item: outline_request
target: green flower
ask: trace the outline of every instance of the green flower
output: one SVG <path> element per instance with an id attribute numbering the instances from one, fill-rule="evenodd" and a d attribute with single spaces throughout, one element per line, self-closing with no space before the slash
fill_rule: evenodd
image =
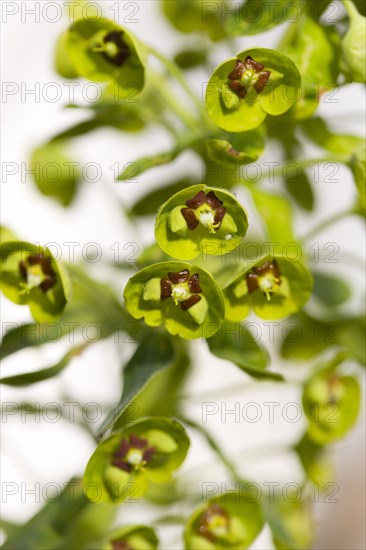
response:
<path id="1" fill-rule="evenodd" d="M 95 20 L 79 19 L 70 26 L 65 41 L 66 52 L 76 74 L 93 81 L 109 81 L 116 82 L 119 86 L 118 93 L 120 97 L 131 96 L 131 92 L 138 92 L 143 89 L 145 78 L 145 66 L 147 55 L 147 48 L 129 31 L 106 18 L 99 18 Z"/>
<path id="2" fill-rule="evenodd" d="M 222 550 L 228 548 L 235 550 L 242 550 L 249 547 L 261 530 L 263 526 L 263 519 L 261 509 L 258 503 L 247 501 L 239 494 L 228 493 L 219 497 L 213 498 L 206 504 L 197 508 L 188 521 L 184 532 L 185 546 L 186 550 Z"/>
<path id="3" fill-rule="evenodd" d="M 242 132 L 258 127 L 268 115 L 280 115 L 287 111 L 296 101 L 301 83 L 300 74 L 293 61 L 283 54 L 269 49 L 257 48 L 243 51 L 234 58 L 226 61 L 216 68 L 208 84 L 206 91 L 206 107 L 210 116 L 217 126 L 231 132 Z"/>
<path id="4" fill-rule="evenodd" d="M 169 480 L 173 472 L 183 463 L 189 447 L 189 439 L 183 427 L 177 422 L 171 419 L 162 417 L 146 417 L 138 420 L 119 431 L 113 433 L 104 441 L 100 443 L 88 462 L 84 476 L 84 484 L 85 492 L 89 495 L 88 487 L 97 487 L 97 494 L 95 498 L 99 502 L 120 502 L 131 496 L 138 496 L 144 494 L 149 483 L 160 484 Z"/>
<path id="5" fill-rule="evenodd" d="M 33 318 L 38 322 L 51 322 L 61 315 L 70 297 L 71 288 L 68 277 L 61 264 L 54 259 L 50 251 L 46 248 L 39 247 L 23 241 L 10 241 L 1 244 L 1 289 L 5 296 L 15 303 L 21 305 L 28 305 Z"/>
<path id="6" fill-rule="evenodd" d="M 211 335 L 218 330 L 224 318 L 224 303 L 221 291 L 211 275 L 202 269 L 183 262 L 162 262 L 142 269 L 128 281 L 124 293 L 127 309 L 132 316 L 137 319 L 143 318 L 148 326 L 159 326 L 164 324 L 169 333 L 188 339 L 205 337 L 205 331 L 208 327 Z"/>
<path id="7" fill-rule="evenodd" d="M 266 256 L 250 267 L 246 266 L 243 272 L 227 285 L 223 290 L 226 309 L 226 318 L 233 322 L 241 321 L 248 315 L 251 308 L 261 319 L 272 320 L 284 318 L 299 310 L 310 297 L 313 283 L 309 271 L 298 261 L 287 259 L 281 256 L 270 257 Z"/>
<path id="8" fill-rule="evenodd" d="M 308 380 L 304 388 L 303 397 L 303 405 L 305 413 L 309 421 L 308 434 L 313 441 L 321 445 L 328 444 L 341 438 L 347 433 L 354 424 L 358 415 L 360 404 L 360 387 L 358 382 L 354 377 L 341 375 L 332 370 L 326 368 L 316 374 Z"/>
<path id="9" fill-rule="evenodd" d="M 235 249 L 246 233 L 248 225 L 246 212 L 233 195 L 227 191 L 206 186 L 202 184 L 187 188 L 173 195 L 160 209 L 157 216 L 155 228 L 155 235 L 157 242 L 163 251 L 176 259 L 189 260 L 195 258 L 203 251 L 208 254 L 221 255 Z"/>
<path id="10" fill-rule="evenodd" d="M 365 45 L 366 41 L 366 18 L 358 12 L 353 2 L 348 0 L 344 4 L 348 12 L 350 19 L 349 28 L 342 41 L 342 49 L 344 61 L 353 81 L 366 83 L 366 49 Z"/>
<path id="11" fill-rule="evenodd" d="M 113 531 L 110 536 L 108 542 L 103 545 L 101 550 L 157 550 L 158 546 L 158 539 L 156 533 L 152 528 L 141 525 L 131 525 L 122 527 Z"/>

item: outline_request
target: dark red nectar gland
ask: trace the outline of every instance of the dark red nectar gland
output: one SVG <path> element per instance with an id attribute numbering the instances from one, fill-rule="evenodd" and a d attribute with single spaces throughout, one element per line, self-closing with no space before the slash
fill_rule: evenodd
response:
<path id="1" fill-rule="evenodd" d="M 236 60 L 236 64 L 233 70 L 228 75 L 229 82 L 228 84 L 230 88 L 239 98 L 244 99 L 246 96 L 250 88 L 254 88 L 258 94 L 262 92 L 270 77 L 270 71 L 265 71 L 262 63 L 257 62 L 248 55 L 244 62 L 239 59 Z"/>
<path id="2" fill-rule="evenodd" d="M 229 534 L 230 520 L 229 515 L 222 507 L 213 502 L 201 516 L 199 520 L 197 532 L 211 542 L 215 543 L 220 538 L 224 538 Z"/>
<path id="3" fill-rule="evenodd" d="M 223 202 L 218 199 L 213 191 L 206 194 L 202 190 L 193 197 L 185 202 L 187 207 L 180 210 L 190 230 L 194 230 L 200 224 L 207 228 L 209 232 L 214 234 L 220 227 L 226 212 L 226 208 L 222 206 Z"/>
<path id="4" fill-rule="evenodd" d="M 246 276 L 246 281 L 249 293 L 252 293 L 259 289 L 265 294 L 268 301 L 271 301 L 271 294 L 275 293 L 279 290 L 281 283 L 281 274 L 276 259 L 271 262 L 267 261 L 261 266 L 253 268 Z"/>
<path id="5" fill-rule="evenodd" d="M 201 296 L 198 294 L 202 292 L 199 281 L 199 274 L 195 274 L 191 276 L 189 270 L 183 270 L 179 272 L 169 272 L 167 277 L 160 280 L 161 296 L 162 299 L 169 298 L 171 297 L 176 305 L 180 304 L 181 310 L 187 310 L 201 300 Z"/>
<path id="6" fill-rule="evenodd" d="M 134 470 L 138 470 L 147 465 L 152 458 L 155 452 L 155 447 L 149 447 L 147 440 L 139 437 L 136 435 L 132 434 L 127 438 L 122 439 L 119 447 L 115 453 L 113 458 L 112 465 L 129 473 Z"/>
<path id="7" fill-rule="evenodd" d="M 29 291 L 33 288 L 38 287 L 44 293 L 46 292 L 56 284 L 57 280 L 57 276 L 52 267 L 51 259 L 41 254 L 34 254 L 27 257 L 25 261 L 19 261 L 19 270 L 22 278 L 25 282 L 21 284 L 23 291 Z"/>
<path id="8" fill-rule="evenodd" d="M 133 547 L 128 544 L 128 542 L 124 541 L 120 541 L 116 540 L 118 541 L 111 541 L 112 546 L 112 550 L 134 550 Z"/>
<path id="9" fill-rule="evenodd" d="M 125 62 L 131 54 L 128 46 L 123 40 L 123 31 L 110 31 L 104 38 L 104 45 L 100 52 L 107 61 L 113 65 L 117 67 L 121 67 Z"/>

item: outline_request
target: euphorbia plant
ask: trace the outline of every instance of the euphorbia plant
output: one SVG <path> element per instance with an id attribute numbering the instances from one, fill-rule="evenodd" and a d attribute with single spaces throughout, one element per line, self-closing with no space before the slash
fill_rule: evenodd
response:
<path id="1" fill-rule="evenodd" d="M 84 174 L 67 170 L 75 139 L 88 135 L 87 145 L 98 159 L 100 135 L 91 133 L 105 127 L 127 140 L 129 132 L 153 131 L 158 125 L 172 143 L 162 152 L 150 156 L 139 147 L 139 154 L 115 173 L 115 185 L 120 187 L 125 220 L 137 232 L 141 220 L 149 236 L 132 262 L 119 260 L 96 276 L 88 263 L 59 262 L 48 247 L 20 240 L 10 229 L 2 228 L 1 284 L 4 295 L 16 304 L 27 305 L 35 322 L 8 331 L 3 338 L 2 357 L 48 342 L 49 323 L 73 344 L 53 366 L 2 377 L 1 383 L 13 387 L 30 385 L 56 376 L 92 342 L 74 343 L 84 324 L 98 325 L 100 338 L 121 348 L 123 385 L 118 402 L 105 407 L 103 418 L 94 431 L 85 426 L 93 448 L 74 504 L 63 497 L 57 505 L 51 502 L 25 526 L 14 526 L 4 548 L 29 548 L 33 547 L 118 550 L 153 550 L 177 546 L 176 541 L 159 543 L 155 528 L 163 530 L 166 523 L 179 525 L 179 544 L 187 550 L 244 549 L 252 544 L 267 523 L 276 549 L 309 549 L 314 538 L 314 521 L 307 491 L 310 480 L 325 487 L 332 470 L 328 446 L 346 435 L 356 422 L 360 404 L 359 365 L 364 365 L 364 311 L 346 311 L 347 302 L 357 290 L 352 266 L 347 265 L 347 276 L 339 275 L 336 263 L 331 263 L 332 272 L 323 272 L 310 244 L 312 237 L 347 215 L 364 217 L 365 139 L 331 132 L 332 120 L 326 120 L 316 112 L 326 92 L 351 82 L 364 82 L 364 17 L 349 0 L 344 1 L 347 10 L 331 25 L 324 24 L 325 1 L 314 14 L 312 1 L 301 2 L 301 17 L 286 24 L 283 0 L 250 25 L 242 16 L 246 9 L 258 7 L 256 0 L 248 0 L 221 17 L 227 2 L 161 1 L 161 12 L 180 34 L 193 33 L 191 46 L 172 54 L 155 49 L 140 30 L 97 15 L 86 17 L 80 10 L 55 43 L 55 70 L 64 79 L 85 78 L 102 86 L 100 98 L 93 104 L 72 104 L 79 114 L 87 112 L 86 119 L 51 136 L 48 142 L 36 146 L 30 157 L 36 187 L 46 200 L 54 200 L 59 208 L 73 208 Z M 250 487 L 219 437 L 207 431 L 188 404 L 187 377 L 194 382 L 196 400 L 199 393 L 200 343 L 205 340 L 204 352 L 238 367 L 244 377 L 297 386 L 306 423 L 297 439 L 283 450 L 297 455 L 302 471 L 302 498 L 284 501 L 280 493 L 257 499 L 241 489 Z M 318 225 L 311 222 L 317 203 L 317 180 L 304 170 L 320 162 L 343 163 L 355 179 L 355 205 Z M 200 454 L 199 441 L 190 435 L 197 430 L 240 489 L 203 500 L 197 489 L 208 469 L 185 462 L 187 453 Z M 142 178 L 159 165 L 162 173 L 136 202 L 124 201 L 126 182 Z M 273 321 L 277 327 L 284 318 L 288 321 L 279 347 L 272 341 L 266 346 L 255 336 Z M 163 167 L 188 151 L 200 161 L 200 171 L 187 163 L 166 182 Z M 246 168 L 262 167 L 263 154 L 272 155 L 277 166 L 268 178 L 262 169 L 255 183 L 248 180 Z M 260 32 L 285 22 L 278 48 L 267 49 Z M 258 47 L 244 49 L 238 36 L 258 33 Z M 311 229 L 305 234 L 299 227 L 299 210 L 305 210 Z M 315 160 L 305 157 L 309 144 L 326 152 Z M 143 515 L 140 500 L 155 510 L 148 522 Z M 330 322 L 338 326 L 333 339 L 327 336 Z M 235 439 L 240 458 L 247 458 L 240 448 L 242 433 Z M 109 384 L 109 364 L 104 364 L 105 384 Z M 125 341 L 134 344 L 133 352 L 125 354 Z M 122 520 L 110 525 L 120 506 Z M 123 515 L 133 507 L 133 522 Z M 179 518 L 168 506 L 179 505 Z M 300 367 L 295 376 L 288 365 Z M 294 163 L 301 173 L 288 170 Z M 201 98 L 194 91 L 202 85 Z M 189 483 L 190 467 L 195 483 Z"/>

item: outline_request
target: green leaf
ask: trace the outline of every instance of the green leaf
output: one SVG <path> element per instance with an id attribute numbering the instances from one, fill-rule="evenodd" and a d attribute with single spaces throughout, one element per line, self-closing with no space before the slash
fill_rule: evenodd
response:
<path id="1" fill-rule="evenodd" d="M 313 211 L 315 199 L 313 189 L 309 179 L 306 173 L 302 170 L 300 174 L 297 173 L 295 177 L 291 177 L 291 175 L 284 176 L 284 183 L 286 188 L 288 192 L 298 205 L 305 210 L 309 211 Z"/>
<path id="2" fill-rule="evenodd" d="M 335 473 L 333 464 L 329 455 L 327 448 L 312 441 L 306 433 L 294 448 L 300 460 L 305 472 L 312 482 L 318 484 L 320 490 L 323 491 L 327 483 L 331 482 L 334 478 Z"/>
<path id="3" fill-rule="evenodd" d="M 359 197 L 359 205 L 360 213 L 365 216 L 366 212 L 366 188 L 365 184 L 366 174 L 366 150 L 364 146 L 356 150 L 352 156 L 350 160 L 349 165 L 353 173 L 355 182 Z"/>
<path id="4" fill-rule="evenodd" d="M 299 500 L 298 497 L 298 488 L 292 494 L 288 493 L 288 498 L 283 498 L 283 495 L 275 495 L 273 502 L 265 501 L 265 517 L 268 522 L 271 529 L 275 547 L 279 550 L 305 550 L 311 548 L 315 535 L 315 524 L 313 516 L 311 499 L 307 496 Z M 305 491 L 304 486 L 300 490 Z"/>
<path id="5" fill-rule="evenodd" d="M 282 114 L 291 108 L 296 101 L 301 83 L 300 74 L 296 66 L 290 58 L 283 54 L 274 50 L 259 48 L 252 48 L 239 53 L 236 58 L 229 59 L 217 67 L 211 77 L 206 90 L 206 108 L 209 115 L 215 124 L 221 128 L 230 132 L 242 132 L 259 127 L 268 114 L 276 116 Z M 248 57 L 253 59 L 257 63 L 264 65 L 264 69 L 259 72 L 250 69 L 247 64 Z M 236 68 L 239 61 L 244 64 L 241 76 L 234 80 L 229 78 Z M 263 78 L 266 74 L 269 78 L 258 93 L 254 87 L 259 78 Z M 231 87 L 234 81 L 241 89 L 244 97 L 241 97 L 239 92 L 235 92 Z M 263 71 L 269 71 L 269 75 Z"/>
<path id="6" fill-rule="evenodd" d="M 340 305 L 347 300 L 351 295 L 351 290 L 348 284 L 343 280 L 335 276 L 319 272 L 313 272 L 314 284 L 313 294 L 318 298 L 326 305 L 332 307 Z"/>
<path id="7" fill-rule="evenodd" d="M 248 499 L 241 493 L 225 493 L 210 500 L 205 504 L 198 507 L 189 518 L 184 531 L 185 550 L 221 550 L 225 549 L 240 550 L 247 549 L 253 542 L 262 530 L 264 522 L 260 504 Z"/>
<path id="8" fill-rule="evenodd" d="M 99 429 L 98 438 L 100 439 L 113 425 L 118 424 L 118 420 L 123 414 L 126 408 L 134 398 L 156 374 L 160 370 L 168 368 L 174 361 L 175 353 L 171 338 L 157 331 L 148 331 L 135 352 L 124 368 L 124 375 L 123 392 L 120 400 L 116 407 L 113 408 Z"/>
<path id="9" fill-rule="evenodd" d="M 342 134 L 336 134 L 330 131 L 325 121 L 319 117 L 302 120 L 300 127 L 308 138 L 324 149 L 337 154 L 348 155 L 353 155 L 357 150 L 365 147 L 366 143 L 365 139 L 360 137 Z"/>
<path id="10" fill-rule="evenodd" d="M 344 3 L 349 16 L 349 27 L 342 41 L 342 48 L 343 58 L 353 81 L 364 83 L 366 82 L 366 18 L 358 12 L 356 7 L 352 1 Z"/>
<path id="11" fill-rule="evenodd" d="M 85 343 L 75 347 L 66 353 L 62 359 L 56 364 L 50 367 L 35 371 L 23 374 L 6 377 L 0 379 L 0 383 L 6 385 L 17 387 L 25 386 L 46 380 L 57 375 L 65 369 L 73 358 L 82 352 L 88 344 Z"/>
<path id="12" fill-rule="evenodd" d="M 134 180 L 143 173 L 149 169 L 167 164 L 171 162 L 182 152 L 182 148 L 179 146 L 167 152 L 155 155 L 148 157 L 144 157 L 132 162 L 127 163 L 123 171 L 118 175 L 117 180 L 122 181 Z"/>
<path id="13" fill-rule="evenodd" d="M 316 443 L 320 445 L 328 444 L 340 439 L 350 430 L 357 420 L 360 406 L 360 387 L 358 382 L 355 377 L 341 375 L 336 372 L 340 358 L 339 361 L 332 361 L 321 366 L 321 370 L 317 369 L 316 373 L 305 383 L 303 394 L 303 403 L 304 411 L 309 421 L 308 432 L 308 436 Z"/>
<path id="14" fill-rule="evenodd" d="M 98 504 L 92 504 L 85 498 L 80 481 L 76 479 L 72 479 L 61 494 L 57 494 L 57 498 L 49 496 L 49 501 L 41 510 L 26 523 L 9 536 L 1 548 L 5 550 L 32 550 L 36 548 L 40 550 L 71 548 L 75 550 L 82 550 L 87 544 L 99 539 L 111 522 L 115 514 L 114 507 Z M 74 530 L 78 531 L 82 540 L 80 545 L 67 545 L 71 541 L 70 537 Z M 84 523 L 84 530 L 80 526 L 89 514 L 89 521 Z M 93 514 L 90 519 L 91 509 Z"/>
<path id="15" fill-rule="evenodd" d="M 321 96 L 323 92 L 331 89 L 336 86 L 339 69 L 338 63 L 339 57 L 338 52 L 333 43 L 330 29 L 326 29 L 315 21 L 309 17 L 305 17 L 296 24 L 289 26 L 288 34 L 284 39 L 283 46 L 279 48 L 294 61 L 296 64 L 301 74 L 302 80 L 302 92 L 300 100 L 294 108 L 292 112 L 293 116 L 298 119 L 307 118 L 317 107 Z"/>
<path id="16" fill-rule="evenodd" d="M 242 272 L 232 280 L 229 281 L 223 290 L 225 301 L 225 318 L 232 322 L 239 322 L 248 316 L 251 307 L 260 318 L 268 320 L 282 319 L 301 309 L 311 295 L 313 282 L 310 272 L 301 262 L 290 258 L 278 255 L 267 255 L 249 265 L 244 266 Z"/>
<path id="17" fill-rule="evenodd" d="M 160 248 L 170 256 L 184 260 L 189 260 L 197 257 L 202 252 L 215 255 L 223 255 L 236 248 L 246 233 L 248 225 L 247 214 L 234 195 L 227 191 L 206 186 L 202 184 L 187 188 L 173 195 L 158 211 L 155 227 L 155 237 Z M 218 214 L 222 215 L 216 222 Z"/>
<path id="18" fill-rule="evenodd" d="M 255 206 L 258 211 L 265 226 L 267 235 L 273 244 L 286 245 L 294 243 L 295 247 L 288 247 L 287 253 L 292 254 L 297 258 L 300 246 L 296 244 L 293 229 L 293 215 L 291 205 L 288 199 L 281 195 L 270 193 L 251 187 L 250 191 Z M 291 249 L 296 247 L 296 251 Z"/>
<path id="19" fill-rule="evenodd" d="M 53 321 L 61 315 L 71 297 L 71 283 L 68 275 L 60 262 L 57 262 L 47 248 L 38 246 L 22 241 L 12 241 L 1 244 L 1 290 L 7 298 L 19 305 L 28 305 L 33 318 L 39 322 L 48 322 Z"/>
<path id="20" fill-rule="evenodd" d="M 93 81 L 106 81 L 116 85 L 115 91 L 120 99 L 131 96 L 131 93 L 139 93 L 143 88 L 145 80 L 145 69 L 147 54 L 147 48 L 128 30 L 107 19 L 99 17 L 95 19 L 79 19 L 72 24 L 67 32 L 66 43 L 67 54 L 77 75 Z"/>
<path id="21" fill-rule="evenodd" d="M 121 430 L 114 432 L 105 440 L 99 444 L 87 464 L 84 476 L 84 488 L 91 484 L 98 487 L 99 497 L 98 502 L 110 502 L 117 503 L 123 501 L 130 496 L 139 496 L 145 493 L 150 483 L 161 484 L 171 479 L 173 472 L 181 465 L 185 458 L 189 447 L 189 440 L 184 428 L 176 421 L 170 418 L 160 417 L 147 417 L 141 418 L 126 426 Z"/>
<path id="22" fill-rule="evenodd" d="M 133 205 L 129 212 L 130 215 L 135 216 L 155 215 L 159 208 L 164 203 L 173 195 L 187 187 L 192 186 L 192 180 L 187 178 L 181 179 L 161 188 L 152 191 L 146 194 Z"/>
<path id="23" fill-rule="evenodd" d="M 361 365 L 366 366 L 366 347 L 365 343 L 366 323 L 366 317 L 361 317 L 352 319 L 346 320 L 340 325 L 340 341 L 350 353 Z"/>
<path id="24" fill-rule="evenodd" d="M 175 55 L 174 60 L 177 65 L 183 69 L 190 69 L 198 66 L 206 62 L 207 58 L 207 50 L 196 48 L 198 49 L 186 49 L 179 52 Z"/>
<path id="25" fill-rule="evenodd" d="M 225 32 L 221 16 L 220 10 L 226 9 L 226 2 L 222 2 L 215 0 L 208 6 L 206 0 L 163 0 L 162 5 L 164 14 L 166 17 L 175 28 L 183 33 L 190 33 L 194 32 L 207 33 L 210 38 L 214 41 L 221 40 L 225 37 Z"/>
<path id="26" fill-rule="evenodd" d="M 201 268 L 182 262 L 175 262 L 163 262 L 144 268 L 130 279 L 125 287 L 124 296 L 128 312 L 136 319 L 144 318 L 147 325 L 152 326 L 164 325 L 170 334 L 180 336 L 186 339 L 202 338 L 213 334 L 219 329 L 224 317 L 224 304 L 221 291 L 211 274 Z"/>
<path id="27" fill-rule="evenodd" d="M 228 11 L 225 15 L 225 28 L 229 35 L 234 36 L 255 35 L 266 31 L 286 21 L 291 21 L 298 14 L 295 2 L 290 4 L 285 0 L 279 0 L 270 4 L 263 4 L 263 0 L 247 0 L 239 4 L 235 3 L 235 12 Z"/>
<path id="28" fill-rule="evenodd" d="M 30 161 L 32 167 L 34 180 L 39 191 L 45 196 L 51 197 L 66 207 L 70 205 L 75 197 L 78 186 L 81 180 L 81 173 L 77 163 L 73 162 L 64 152 L 62 144 L 49 143 L 34 150 Z"/>
<path id="29" fill-rule="evenodd" d="M 330 347 L 341 345 L 345 347 L 353 357 L 362 365 L 366 365 L 366 353 L 364 335 L 366 326 L 365 317 L 339 317 L 320 320 L 310 316 L 302 312 L 291 319 L 292 325 L 287 332 L 281 347 L 281 354 L 285 359 L 307 360 L 312 359 Z"/>
<path id="30" fill-rule="evenodd" d="M 249 375 L 255 378 L 261 379 L 278 380 L 283 380 L 283 376 L 277 373 L 272 372 L 265 370 L 269 364 L 270 358 L 268 352 L 256 342 L 253 336 L 245 326 L 238 323 L 230 323 L 226 321 L 215 335 L 207 340 L 208 347 L 213 354 L 218 357 L 232 362 Z"/>

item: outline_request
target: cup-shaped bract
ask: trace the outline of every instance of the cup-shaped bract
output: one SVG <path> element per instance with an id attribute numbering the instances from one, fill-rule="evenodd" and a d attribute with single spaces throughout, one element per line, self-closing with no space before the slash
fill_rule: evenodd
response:
<path id="1" fill-rule="evenodd" d="M 217 67 L 210 78 L 206 91 L 206 109 L 214 123 L 221 128 L 231 132 L 243 132 L 257 127 L 261 124 L 268 114 L 276 116 L 284 113 L 291 108 L 298 99 L 301 82 L 300 74 L 294 62 L 287 56 L 277 51 L 263 48 L 254 48 L 240 52 L 237 56 L 226 61 Z"/>
<path id="2" fill-rule="evenodd" d="M 52 322 L 61 315 L 70 297 L 71 291 L 71 284 L 68 276 L 61 263 L 56 261 L 48 248 L 33 245 L 31 243 L 20 241 L 9 241 L 1 244 L 1 289 L 5 296 L 15 303 L 21 305 L 28 305 L 32 316 L 36 322 Z"/>
<path id="3" fill-rule="evenodd" d="M 310 297 L 313 285 L 313 279 L 307 268 L 299 261 L 291 258 L 278 255 L 272 256 L 266 255 L 254 263 L 245 267 L 242 273 L 235 277 L 223 290 L 225 301 L 226 317 L 229 321 L 238 322 L 246 318 L 252 308 L 258 317 L 268 320 L 275 320 L 284 318 L 300 310 Z"/>
<path id="4" fill-rule="evenodd" d="M 223 321 L 225 313 L 223 296 L 221 291 L 211 274 L 203 269 L 184 262 L 160 262 L 159 263 L 146 267 L 130 278 L 125 288 L 124 295 L 127 310 L 136 319 L 144 318 L 147 325 L 155 327 L 164 325 L 170 334 L 179 336 L 186 339 L 204 338 L 208 334 L 213 335 L 220 327 Z"/>
<path id="5" fill-rule="evenodd" d="M 197 257 L 201 252 L 211 255 L 222 255 L 236 248 L 246 233 L 248 226 L 247 214 L 233 194 L 225 190 L 206 186 L 202 184 L 189 187 L 173 195 L 160 209 L 157 215 L 155 227 L 155 237 L 160 248 L 169 255 L 180 260 L 190 260 Z"/>
<path id="6" fill-rule="evenodd" d="M 328 444 L 340 439 L 349 431 L 356 421 L 359 412 L 360 404 L 360 387 L 357 379 L 351 376 L 340 374 L 334 370 L 324 369 L 318 372 L 305 383 L 303 394 L 303 404 L 304 410 L 309 422 L 308 433 L 309 438 L 320 445 Z"/>
<path id="7" fill-rule="evenodd" d="M 225 135 L 220 138 L 213 138 L 206 141 L 206 148 L 208 157 L 213 161 L 218 163 L 239 165 L 253 163 L 260 157 L 264 150 L 265 144 L 265 133 L 263 127 L 258 128 L 245 132 Z"/>
<path id="8" fill-rule="evenodd" d="M 80 19 L 74 22 L 67 31 L 67 36 L 65 40 L 66 51 L 74 69 L 78 76 L 86 78 L 92 81 L 100 81 L 115 82 L 118 86 L 118 97 L 131 97 L 143 89 L 145 78 L 145 69 L 147 54 L 147 48 L 128 30 L 105 18 L 98 18 L 94 20 L 86 19 Z"/>
<path id="9" fill-rule="evenodd" d="M 186 550 L 221 550 L 225 549 L 240 550 L 248 548 L 262 530 L 264 522 L 260 505 L 256 502 L 246 500 L 242 494 L 227 493 L 209 500 L 206 504 L 196 509 L 186 524 L 184 535 Z"/>
<path id="10" fill-rule="evenodd" d="M 142 525 L 128 525 L 114 530 L 110 535 L 108 542 L 104 543 L 100 550 L 157 550 L 158 546 L 158 538 L 154 530 L 150 527 Z"/>
<path id="11" fill-rule="evenodd" d="M 350 19 L 349 27 L 342 41 L 342 48 L 343 58 L 347 68 L 353 81 L 365 83 L 366 79 L 366 18 L 358 12 L 353 2 L 347 2 Z"/>
<path id="12" fill-rule="evenodd" d="M 84 481 L 85 494 L 90 495 L 88 488 L 96 487 L 95 501 L 116 503 L 124 501 L 127 497 L 143 495 L 148 486 L 149 482 L 156 484 L 164 483 L 170 479 L 174 471 L 181 465 L 185 458 L 189 447 L 189 439 L 182 425 L 173 419 L 162 417 L 147 417 L 139 419 L 120 430 L 111 434 L 106 440 L 100 443 L 87 464 L 84 476 Z"/>

